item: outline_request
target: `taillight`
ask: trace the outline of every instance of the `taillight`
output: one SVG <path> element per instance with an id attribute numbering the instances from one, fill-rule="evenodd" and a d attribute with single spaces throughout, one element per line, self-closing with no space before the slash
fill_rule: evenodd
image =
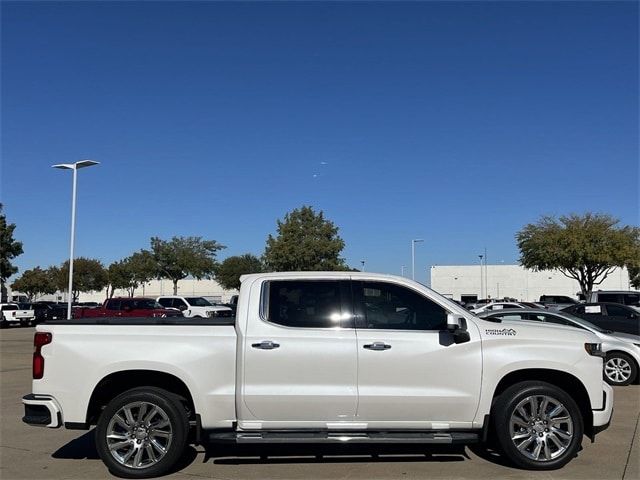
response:
<path id="1" fill-rule="evenodd" d="M 46 345 L 52 342 L 52 334 L 48 332 L 36 332 L 34 338 L 34 347 L 33 360 L 32 367 L 33 379 L 39 379 L 43 378 L 44 372 L 44 358 L 41 353 L 42 346 Z"/>

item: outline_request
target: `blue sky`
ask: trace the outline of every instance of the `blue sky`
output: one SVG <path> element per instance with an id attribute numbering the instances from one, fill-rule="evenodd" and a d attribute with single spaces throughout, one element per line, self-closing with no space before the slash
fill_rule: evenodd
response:
<path id="1" fill-rule="evenodd" d="M 353 267 L 364 258 L 367 270 L 400 273 L 401 265 L 410 265 L 410 239 L 425 238 L 416 251 L 422 281 L 428 264 L 472 264 L 486 245 L 490 262 L 516 262 L 515 231 L 542 215 L 592 210 L 614 214 L 625 223 L 638 223 L 638 2 L 215 3 L 81 2 L 2 2 L 2 141 L 1 200 L 26 250 L 17 263 L 21 269 L 60 263 L 67 257 L 71 176 L 49 165 L 92 157 L 102 164 L 79 172 L 77 255 L 95 257 L 109 263 L 148 245 L 150 236 L 199 235 L 229 246 L 220 256 L 263 251 L 267 234 L 274 232 L 276 219 L 306 203 L 324 211 L 339 227 L 347 246 L 343 254 Z"/>

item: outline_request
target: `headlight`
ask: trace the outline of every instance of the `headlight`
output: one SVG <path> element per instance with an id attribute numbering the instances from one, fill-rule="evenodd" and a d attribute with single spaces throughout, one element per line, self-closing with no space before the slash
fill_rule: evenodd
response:
<path id="1" fill-rule="evenodd" d="M 585 343 L 584 346 L 587 353 L 592 356 L 603 357 L 604 359 L 605 355 L 602 351 L 602 347 L 601 343 Z"/>

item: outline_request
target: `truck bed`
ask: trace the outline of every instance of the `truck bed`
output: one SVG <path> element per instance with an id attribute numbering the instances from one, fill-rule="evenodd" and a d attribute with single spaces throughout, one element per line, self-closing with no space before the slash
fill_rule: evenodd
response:
<path id="1" fill-rule="evenodd" d="M 124 326 L 129 325 L 135 326 L 150 325 L 169 325 L 192 326 L 235 326 L 235 317 L 198 318 L 172 317 L 91 317 L 89 318 L 84 318 L 68 320 L 56 320 L 46 321 L 43 325 L 120 325 Z"/>

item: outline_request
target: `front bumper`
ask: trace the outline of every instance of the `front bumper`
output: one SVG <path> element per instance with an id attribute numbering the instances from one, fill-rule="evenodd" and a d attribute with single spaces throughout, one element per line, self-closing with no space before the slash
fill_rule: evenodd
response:
<path id="1" fill-rule="evenodd" d="M 603 383 L 603 407 L 599 409 L 592 409 L 593 419 L 593 426 L 592 439 L 598 433 L 606 429 L 610 424 L 613 412 L 613 390 L 611 386 L 604 382 Z"/>
<path id="2" fill-rule="evenodd" d="M 62 426 L 62 411 L 57 401 L 52 396 L 37 394 L 28 394 L 21 399 L 25 409 L 25 414 L 22 421 L 28 425 L 55 428 Z"/>

